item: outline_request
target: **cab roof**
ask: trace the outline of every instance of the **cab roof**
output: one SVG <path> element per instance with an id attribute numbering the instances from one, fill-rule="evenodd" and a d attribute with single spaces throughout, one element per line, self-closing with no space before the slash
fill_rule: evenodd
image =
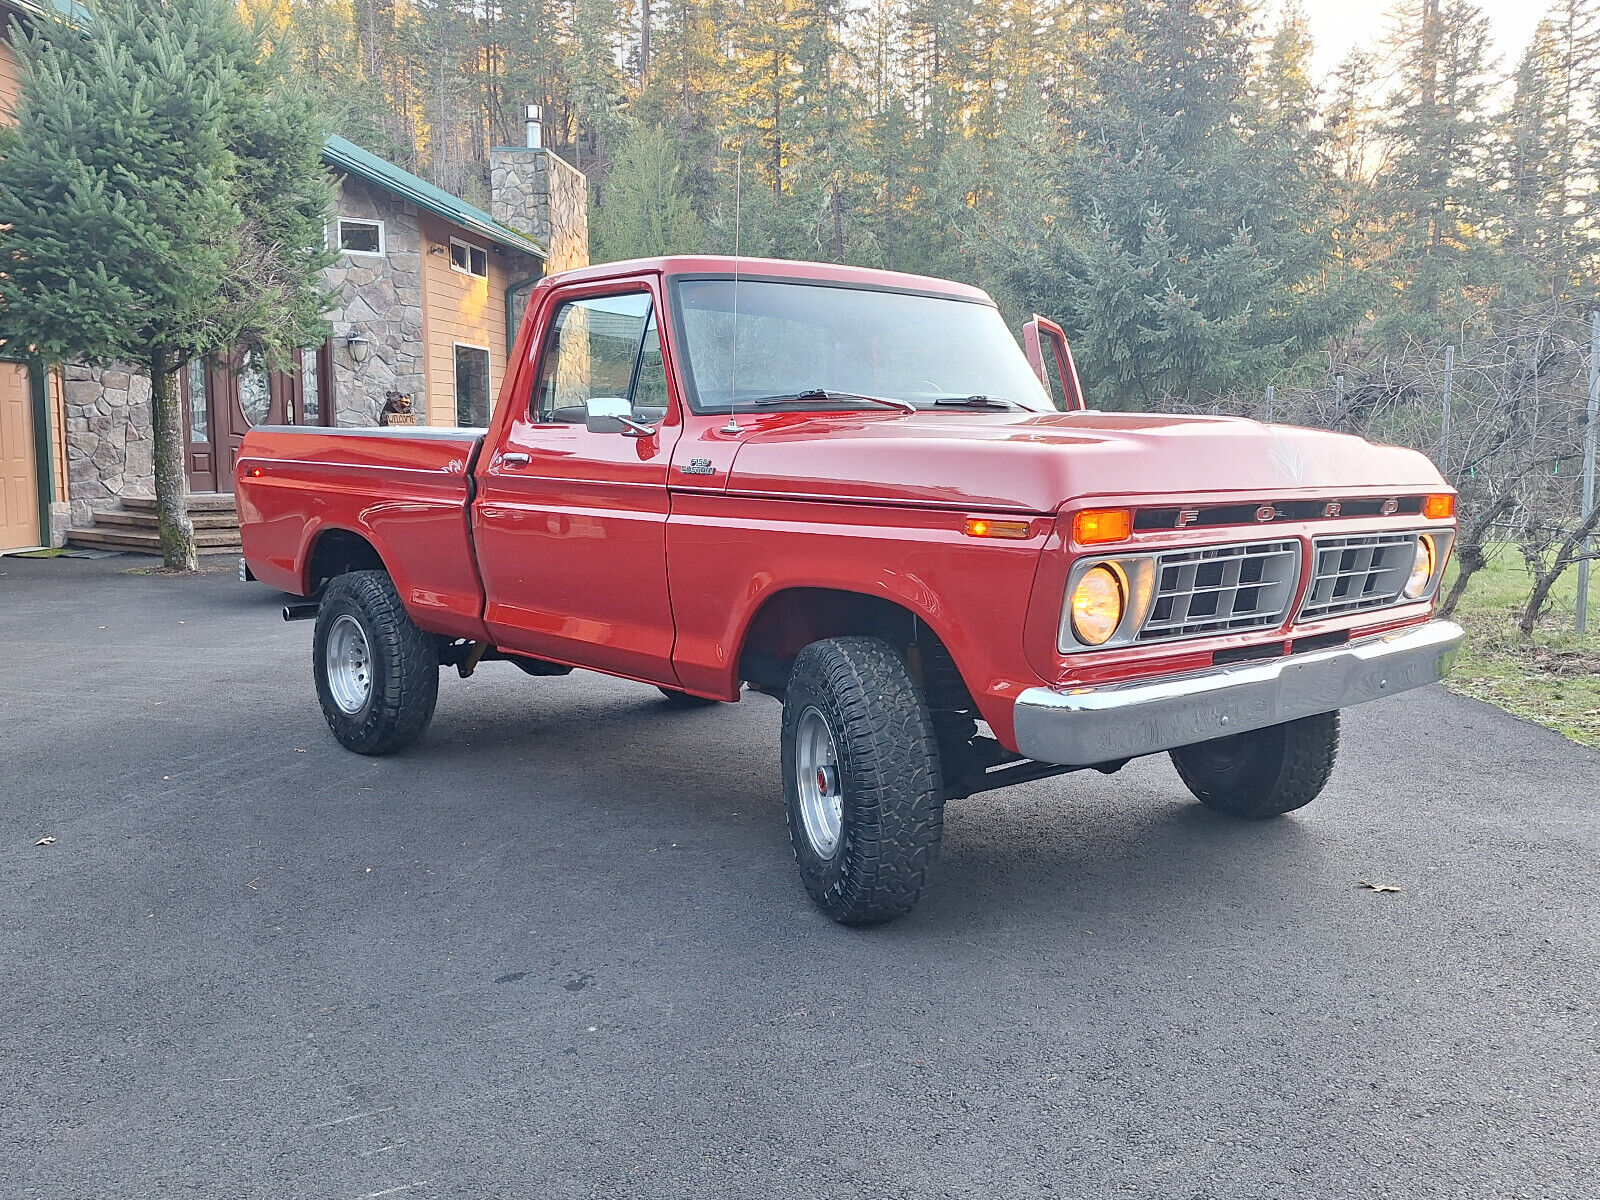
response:
<path id="1" fill-rule="evenodd" d="M 932 294 L 993 305 L 992 299 L 982 289 L 951 281 L 927 276 L 869 268 L 806 261 L 718 255 L 678 255 L 633 259 L 594 265 L 549 275 L 550 283 L 587 282 L 651 273 L 668 277 L 701 276 L 729 277 L 736 273 L 741 277 L 827 283 L 864 288 Z"/>

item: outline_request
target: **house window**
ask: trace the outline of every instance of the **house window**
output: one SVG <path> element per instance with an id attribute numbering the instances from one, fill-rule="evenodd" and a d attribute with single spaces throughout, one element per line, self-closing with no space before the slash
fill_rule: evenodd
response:
<path id="1" fill-rule="evenodd" d="M 490 358 L 488 349 L 457 343 L 455 347 L 456 409 L 456 425 L 463 427 L 487 427 L 490 411 Z"/>
<path id="2" fill-rule="evenodd" d="M 339 218 L 337 225 L 339 249 L 345 253 L 378 256 L 385 254 L 384 222 L 380 221 Z"/>
<path id="3" fill-rule="evenodd" d="M 450 242 L 451 261 L 452 269 L 481 278 L 488 278 L 487 251 L 480 247 L 452 238 Z"/>

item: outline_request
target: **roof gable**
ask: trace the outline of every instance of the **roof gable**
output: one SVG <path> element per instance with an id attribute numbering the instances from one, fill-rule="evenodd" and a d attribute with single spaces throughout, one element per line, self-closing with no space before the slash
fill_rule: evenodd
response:
<path id="1" fill-rule="evenodd" d="M 412 202 L 422 209 L 508 248 L 545 259 L 547 250 L 531 238 L 497 222 L 486 212 L 387 161 L 342 137 L 335 135 L 327 138 L 322 155 L 324 161 L 335 168 L 358 177 Z"/>

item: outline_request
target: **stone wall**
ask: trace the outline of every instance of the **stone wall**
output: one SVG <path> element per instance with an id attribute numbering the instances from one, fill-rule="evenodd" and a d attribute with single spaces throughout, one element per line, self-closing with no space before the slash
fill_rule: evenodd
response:
<path id="1" fill-rule="evenodd" d="M 339 426 L 375 426 L 389 390 L 416 396 L 419 414 L 425 413 L 426 367 L 423 328 L 422 235 L 416 208 L 390 193 L 349 176 L 343 180 L 336 206 L 340 215 L 385 222 L 386 255 L 381 258 L 345 254 L 325 274 L 326 284 L 344 300 L 331 318 L 335 408 Z M 352 336 L 367 338 L 369 354 L 364 362 L 355 362 L 346 339 Z"/>
<path id="2" fill-rule="evenodd" d="M 586 177 L 548 148 L 499 147 L 491 150 L 491 214 L 495 220 L 526 235 L 547 248 L 546 274 L 589 265 Z"/>
<path id="3" fill-rule="evenodd" d="M 63 400 L 70 511 L 73 525 L 88 524 L 94 507 L 110 507 L 123 493 L 153 494 L 153 450 L 149 380 L 131 367 L 120 364 L 103 370 L 74 364 L 63 367 Z"/>

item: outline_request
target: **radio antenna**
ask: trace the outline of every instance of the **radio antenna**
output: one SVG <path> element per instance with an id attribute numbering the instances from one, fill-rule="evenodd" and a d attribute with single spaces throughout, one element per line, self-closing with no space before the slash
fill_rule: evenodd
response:
<path id="1" fill-rule="evenodd" d="M 730 382 L 730 408 L 728 424 L 720 431 L 731 435 L 742 432 L 732 408 L 736 402 L 739 361 L 739 286 L 742 183 L 742 143 L 736 150 L 735 209 L 733 282 L 732 363 Z"/>

